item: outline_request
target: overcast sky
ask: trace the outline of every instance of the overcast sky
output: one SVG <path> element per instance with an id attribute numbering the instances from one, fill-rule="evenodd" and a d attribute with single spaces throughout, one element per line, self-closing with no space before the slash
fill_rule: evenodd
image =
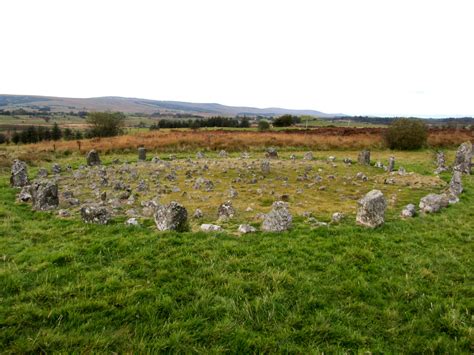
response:
<path id="1" fill-rule="evenodd" d="M 314 109 L 330 113 L 389 115 L 474 115 L 474 0 L 434 0 L 328 0 L 324 1 L 308 0 L 171 0 L 167 1 L 151 0 L 0 0 L 0 94 L 29 94 L 74 97 L 118 96 L 198 102 L 215 102 L 231 105 Z"/>

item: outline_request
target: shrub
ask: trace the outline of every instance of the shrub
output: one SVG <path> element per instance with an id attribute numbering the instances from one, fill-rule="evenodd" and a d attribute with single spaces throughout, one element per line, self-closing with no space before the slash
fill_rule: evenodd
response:
<path id="1" fill-rule="evenodd" d="M 270 125 L 268 121 L 264 120 L 259 120 L 258 125 L 258 131 L 266 131 L 270 129 Z"/>
<path id="2" fill-rule="evenodd" d="M 122 128 L 124 123 L 125 117 L 123 113 L 117 112 L 93 112 L 88 114 L 86 119 L 87 123 L 91 126 L 87 133 L 88 138 L 97 137 L 107 137 L 116 136 L 122 133 Z"/>
<path id="3" fill-rule="evenodd" d="M 300 119 L 296 116 L 294 116 L 287 114 L 274 119 L 272 124 L 273 124 L 274 127 L 288 127 L 294 125 Z"/>
<path id="4" fill-rule="evenodd" d="M 420 149 L 426 144 L 427 138 L 427 128 L 425 123 L 421 120 L 415 119 L 400 118 L 393 121 L 390 125 L 386 132 L 385 137 L 386 144 L 390 149 L 411 150 Z"/>

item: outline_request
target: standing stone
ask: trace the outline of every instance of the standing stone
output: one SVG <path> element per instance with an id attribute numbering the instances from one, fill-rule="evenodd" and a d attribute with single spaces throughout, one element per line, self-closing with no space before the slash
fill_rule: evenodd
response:
<path id="1" fill-rule="evenodd" d="M 161 205 L 157 207 L 154 217 L 157 228 L 160 231 L 166 231 L 171 230 L 180 232 L 188 230 L 188 214 L 186 208 L 174 201 L 166 205 Z"/>
<path id="2" fill-rule="evenodd" d="M 358 160 L 359 164 L 364 165 L 370 165 L 370 151 L 368 150 L 364 150 L 360 152 L 358 156 Z"/>
<path id="3" fill-rule="evenodd" d="M 458 196 L 463 192 L 462 177 L 462 172 L 459 170 L 455 168 L 449 185 L 449 192 L 454 195 Z"/>
<path id="4" fill-rule="evenodd" d="M 93 150 L 89 151 L 86 157 L 87 163 L 88 166 L 92 166 L 99 165 L 101 164 L 101 160 L 100 160 L 98 152 L 96 150 Z"/>
<path id="5" fill-rule="evenodd" d="M 408 205 L 404 207 L 405 208 L 401 211 L 401 215 L 399 215 L 403 218 L 410 218 L 415 216 L 416 214 L 416 208 L 414 204 L 408 204 Z"/>
<path id="6" fill-rule="evenodd" d="M 449 204 L 449 199 L 447 195 L 443 194 L 428 194 L 428 195 L 424 197 L 420 200 L 419 207 L 421 212 L 428 213 L 434 213 L 439 211 L 443 208 L 448 206 Z"/>
<path id="7" fill-rule="evenodd" d="M 47 169 L 43 168 L 41 168 L 38 170 L 37 177 L 40 178 L 46 178 L 48 176 L 48 172 Z"/>
<path id="8" fill-rule="evenodd" d="M 98 224 L 107 224 L 110 219 L 110 215 L 106 207 L 101 206 L 97 205 L 88 205 L 81 207 L 80 211 L 82 219 L 85 223 Z"/>
<path id="9" fill-rule="evenodd" d="M 389 156 L 389 161 L 387 169 L 388 172 L 391 172 L 395 170 L 395 159 L 392 155 L 390 158 Z"/>
<path id="10" fill-rule="evenodd" d="M 218 219 L 221 220 L 227 220 L 233 218 L 235 214 L 235 210 L 232 205 L 232 203 L 231 201 L 227 201 L 219 206 L 218 211 Z"/>
<path id="11" fill-rule="evenodd" d="M 270 161 L 266 159 L 261 162 L 261 170 L 264 175 L 268 175 L 270 172 Z"/>
<path id="12" fill-rule="evenodd" d="M 146 161 L 146 148 L 142 147 L 139 147 L 138 150 L 138 160 L 141 161 Z"/>
<path id="13" fill-rule="evenodd" d="M 271 147 L 267 149 L 266 154 L 265 153 L 266 158 L 275 159 L 279 158 L 278 157 L 278 153 L 276 149 L 272 147 Z"/>
<path id="14" fill-rule="evenodd" d="M 280 232 L 285 231 L 290 229 L 292 225 L 292 216 L 288 210 L 288 204 L 282 201 L 275 201 L 272 206 L 272 210 L 267 214 L 264 217 L 262 225 L 262 230 L 269 232 Z"/>
<path id="15" fill-rule="evenodd" d="M 54 209 L 58 206 L 59 202 L 58 191 L 58 187 L 55 181 L 49 180 L 36 180 L 31 186 L 30 190 L 32 198 L 33 209 L 40 211 L 44 211 Z"/>
<path id="16" fill-rule="evenodd" d="M 55 174 L 60 174 L 62 169 L 60 165 L 56 163 L 54 163 L 52 167 L 52 173 Z"/>
<path id="17" fill-rule="evenodd" d="M 313 160 L 313 153 L 311 152 L 307 152 L 305 153 L 304 154 L 303 159 L 306 160 Z"/>
<path id="18" fill-rule="evenodd" d="M 29 184 L 28 179 L 27 170 L 27 166 L 24 162 L 17 159 L 15 159 L 12 165 L 11 172 L 10 183 L 12 187 L 21 187 L 25 186 Z"/>
<path id="19" fill-rule="evenodd" d="M 380 226 L 384 224 L 385 211 L 387 207 L 387 203 L 385 198 L 382 192 L 378 190 L 372 190 L 366 194 L 363 198 L 358 201 L 358 209 L 356 219 L 357 224 L 372 228 Z"/>
<path id="20" fill-rule="evenodd" d="M 462 173 L 467 174 L 471 174 L 472 147 L 472 143 L 468 141 L 469 142 L 462 143 L 458 149 L 456 153 L 455 160 L 453 168 L 460 170 Z"/>
<path id="21" fill-rule="evenodd" d="M 228 157 L 228 153 L 224 150 L 221 150 L 219 153 L 219 157 L 222 158 L 226 158 Z"/>
<path id="22" fill-rule="evenodd" d="M 438 151 L 436 155 L 436 159 L 437 167 L 435 171 L 435 174 L 439 174 L 448 170 L 447 166 L 446 165 L 446 160 L 445 153 L 441 151 Z"/>

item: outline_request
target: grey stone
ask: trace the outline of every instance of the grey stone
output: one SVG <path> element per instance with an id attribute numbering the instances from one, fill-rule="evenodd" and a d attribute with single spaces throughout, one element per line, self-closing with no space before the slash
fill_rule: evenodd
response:
<path id="1" fill-rule="evenodd" d="M 13 187 L 21 187 L 29 185 L 28 177 L 27 172 L 27 165 L 23 161 L 16 159 L 15 159 L 12 165 L 11 170 L 10 185 Z"/>
<path id="2" fill-rule="evenodd" d="M 138 150 L 138 160 L 141 161 L 146 161 L 146 148 L 142 147 L 139 147 Z"/>
<path id="3" fill-rule="evenodd" d="M 261 162 L 261 170 L 264 175 L 268 175 L 269 174 L 271 169 L 270 165 L 270 161 L 266 159 Z"/>
<path id="4" fill-rule="evenodd" d="M 271 147 L 267 149 L 266 154 L 265 153 L 266 158 L 273 159 L 277 159 L 278 157 L 278 153 L 276 149 L 276 148 Z"/>
<path id="5" fill-rule="evenodd" d="M 219 157 L 222 158 L 226 158 L 228 157 L 228 153 L 224 150 L 221 150 L 219 153 Z"/>
<path id="6" fill-rule="evenodd" d="M 158 230 L 163 231 L 173 230 L 180 232 L 188 230 L 188 214 L 186 208 L 174 201 L 166 205 L 161 205 L 157 207 L 154 217 L 156 225 Z"/>
<path id="7" fill-rule="evenodd" d="M 462 171 L 457 169 L 454 169 L 452 177 L 449 186 L 449 192 L 454 195 L 458 196 L 463 192 L 462 177 Z"/>
<path id="8" fill-rule="evenodd" d="M 97 151 L 93 149 L 89 151 L 86 157 L 88 167 L 89 166 L 93 166 L 100 165 L 101 163 L 101 159 L 100 161 L 99 155 Z"/>
<path id="9" fill-rule="evenodd" d="M 202 177 L 198 177 L 195 181 L 193 188 L 198 190 L 203 189 L 208 192 L 213 190 L 214 188 L 214 184 L 209 180 Z"/>
<path id="10" fill-rule="evenodd" d="M 447 207 L 449 204 L 449 197 L 445 194 L 436 194 L 432 193 L 420 199 L 419 206 L 421 212 L 426 213 L 433 213 L 438 212 L 443 208 Z"/>
<path id="11" fill-rule="evenodd" d="M 57 211 L 59 216 L 64 218 L 68 217 L 72 216 L 71 215 L 70 211 L 69 211 L 65 209 L 61 209 Z"/>
<path id="12" fill-rule="evenodd" d="M 363 181 L 368 181 L 368 177 L 363 173 L 362 172 L 358 172 L 356 175 L 356 179 Z"/>
<path id="13" fill-rule="evenodd" d="M 49 210 L 57 208 L 59 202 L 58 191 L 58 187 L 56 182 L 52 180 L 35 180 L 31 186 L 30 191 L 32 198 L 33 209 L 41 211 Z"/>
<path id="14" fill-rule="evenodd" d="M 345 217 L 345 215 L 344 214 L 340 212 L 335 212 L 337 213 L 333 213 L 331 220 L 334 223 L 340 223 Z"/>
<path id="15" fill-rule="evenodd" d="M 372 190 L 366 194 L 363 198 L 358 201 L 358 208 L 357 212 L 356 219 L 357 224 L 368 227 L 373 228 L 383 225 L 385 220 L 385 211 L 387 207 L 387 203 L 385 198 L 382 192 L 378 190 Z"/>
<path id="16" fill-rule="evenodd" d="M 131 218 L 129 218 L 125 223 L 126 225 L 131 226 L 138 226 L 139 224 L 137 218 L 133 217 Z"/>
<path id="17" fill-rule="evenodd" d="M 222 227 L 217 225 L 211 224 L 202 224 L 200 227 L 201 230 L 205 232 L 213 232 L 222 231 Z"/>
<path id="18" fill-rule="evenodd" d="M 82 219 L 85 223 L 96 224 L 107 224 L 110 219 L 110 214 L 106 207 L 101 206 L 97 205 L 86 205 L 81 207 L 80 211 Z"/>
<path id="19" fill-rule="evenodd" d="M 368 150 L 364 150 L 360 152 L 358 156 L 358 160 L 359 164 L 366 165 L 370 165 L 370 151 Z"/>
<path id="20" fill-rule="evenodd" d="M 416 214 L 416 206 L 413 204 L 408 204 L 408 205 L 404 207 L 404 208 L 401 212 L 400 216 L 403 218 L 411 218 L 415 216 Z"/>
<path id="21" fill-rule="evenodd" d="M 60 174 L 62 170 L 60 165 L 56 163 L 54 163 L 52 167 L 52 173 L 55 174 Z"/>
<path id="22" fill-rule="evenodd" d="M 193 214 L 193 218 L 195 219 L 199 219 L 203 217 L 203 213 L 201 209 L 196 209 L 194 213 Z"/>
<path id="23" fill-rule="evenodd" d="M 313 154 L 312 152 L 305 152 L 303 158 L 304 160 L 308 160 L 310 161 L 314 159 Z"/>
<path id="24" fill-rule="evenodd" d="M 43 168 L 41 168 L 38 170 L 37 177 L 40 178 L 46 178 L 48 176 L 48 172 L 47 169 Z"/>
<path id="25" fill-rule="evenodd" d="M 31 201 L 32 197 L 31 192 L 31 186 L 29 185 L 25 186 L 23 186 L 18 196 L 18 200 L 22 201 L 23 202 L 27 202 Z"/>
<path id="26" fill-rule="evenodd" d="M 471 174 L 471 170 L 472 162 L 471 164 L 472 156 L 472 149 L 473 151 L 472 143 L 469 141 L 461 144 L 458 149 L 456 153 L 455 160 L 453 167 L 454 168 L 459 170 L 464 174 Z"/>
<path id="27" fill-rule="evenodd" d="M 288 204 L 282 201 L 277 201 L 272 204 L 272 209 L 269 213 L 265 215 L 262 224 L 262 230 L 269 232 L 280 232 L 285 231 L 290 229 L 292 225 L 292 216 L 288 210 Z"/>
<path id="28" fill-rule="evenodd" d="M 387 169 L 388 172 L 391 172 L 395 170 L 395 159 L 392 155 L 390 158 L 389 156 L 389 161 Z"/>
<path id="29" fill-rule="evenodd" d="M 254 227 L 250 225 L 246 224 L 240 224 L 238 228 L 238 232 L 242 234 L 254 233 L 257 232 L 257 229 Z"/>
<path id="30" fill-rule="evenodd" d="M 219 206 L 217 215 L 219 220 L 227 220 L 233 218 L 235 214 L 235 210 L 232 205 L 232 203 L 231 201 L 227 201 Z"/>
<path id="31" fill-rule="evenodd" d="M 199 159 L 203 159 L 205 158 L 205 154 L 203 152 L 199 151 L 198 153 L 197 151 L 196 158 Z"/>
<path id="32" fill-rule="evenodd" d="M 439 174 L 443 172 L 448 171 L 448 167 L 446 165 L 446 160 L 445 153 L 441 151 L 438 151 L 436 155 L 436 161 L 437 167 L 435 171 L 435 174 Z"/>

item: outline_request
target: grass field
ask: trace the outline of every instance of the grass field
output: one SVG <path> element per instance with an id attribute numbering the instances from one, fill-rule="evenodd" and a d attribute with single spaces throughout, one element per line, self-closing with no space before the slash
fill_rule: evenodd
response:
<path id="1" fill-rule="evenodd" d="M 372 231 L 356 226 L 352 217 L 337 225 L 316 228 L 297 220 L 292 231 L 280 234 L 258 233 L 239 237 L 228 233 L 207 234 L 199 232 L 175 233 L 158 233 L 151 219 L 138 228 L 125 227 L 120 219 L 107 226 L 85 225 L 76 218 L 59 220 L 54 213 L 32 212 L 29 205 L 15 203 L 15 191 L 8 186 L 8 172 L 5 168 L 0 179 L 0 348 L 2 353 L 49 352 L 136 353 L 150 352 L 211 353 L 287 352 L 298 353 L 382 352 L 389 353 L 472 353 L 474 349 L 473 317 L 474 305 L 474 206 L 474 180 L 472 176 L 464 178 L 465 191 L 460 202 L 435 215 L 422 216 L 406 221 L 391 216 L 383 227 Z M 396 152 L 397 161 L 409 170 L 428 175 L 432 172 L 431 151 L 411 153 Z M 75 166 L 83 161 L 75 153 L 61 158 L 58 154 L 54 161 Z M 104 156 L 105 163 L 118 156 L 125 160 L 136 156 L 119 153 Z M 394 152 L 374 152 L 374 159 L 385 159 Z M 342 156 L 351 153 L 334 151 L 322 154 Z M 50 164 L 33 160 L 37 166 Z"/>

